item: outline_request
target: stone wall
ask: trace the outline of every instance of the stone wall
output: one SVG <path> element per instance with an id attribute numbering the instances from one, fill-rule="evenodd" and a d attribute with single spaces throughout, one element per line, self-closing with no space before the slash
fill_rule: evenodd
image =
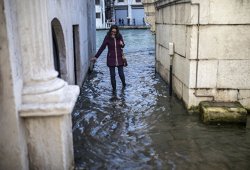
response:
<path id="1" fill-rule="evenodd" d="M 95 23 L 93 20 L 89 20 L 89 18 L 93 19 L 93 15 L 94 17 L 96 12 L 90 11 L 95 8 L 94 2 L 77 0 L 73 3 L 69 1 L 65 1 L 61 0 L 62 1 L 48 1 L 48 18 L 50 22 L 55 18 L 59 20 L 63 30 L 64 36 L 65 41 L 67 70 L 66 81 L 71 84 L 74 84 L 74 62 L 73 57 L 74 59 L 73 40 L 73 25 L 78 25 L 79 27 L 80 53 L 80 57 L 78 75 L 78 80 L 77 84 L 80 85 L 82 84 L 88 70 L 89 64 L 89 59 L 95 50 L 95 48 L 91 48 L 89 51 L 89 46 L 94 46 L 91 44 L 95 44 L 95 29 Z"/>
<path id="2" fill-rule="evenodd" d="M 0 106 L 1 110 L 0 119 L 0 169 L 70 169 L 74 165 L 72 136 L 71 113 L 79 93 L 79 87 L 70 84 L 76 84 L 81 85 L 87 73 L 89 66 L 89 59 L 95 52 L 95 38 L 94 1 L 90 0 L 86 1 L 77 0 L 73 2 L 65 0 L 54 1 L 46 0 L 25 0 L 21 1 L 15 0 L 11 1 L 5 0 L 0 0 L 0 20 L 1 24 L 0 35 Z M 52 21 L 56 21 L 54 26 L 60 31 L 56 33 L 60 42 L 60 48 L 64 51 L 59 53 L 60 62 L 64 64 L 62 71 L 64 71 L 61 78 L 57 78 L 58 72 L 55 70 L 53 56 Z M 75 48 L 78 58 L 77 63 L 74 62 L 74 43 L 78 43 L 79 47 Z M 79 35 L 76 41 L 73 37 L 73 29 L 75 25 L 78 29 L 74 32 Z M 75 66 L 77 66 L 77 82 L 75 82 Z"/>
<path id="3" fill-rule="evenodd" d="M 250 57 L 250 1 L 246 0 L 223 0 L 219 1 L 209 0 L 167 0 L 163 1 L 157 1 L 156 6 L 156 49 L 157 69 L 167 82 L 169 78 L 170 57 L 168 54 L 168 42 L 174 42 L 175 52 L 173 60 L 173 86 L 177 96 L 183 99 L 187 107 L 197 106 L 200 101 L 208 100 L 223 101 L 238 101 L 246 108 L 250 109 L 250 83 L 248 80 L 250 73 L 249 61 Z"/>
<path id="4" fill-rule="evenodd" d="M 153 32 L 155 32 L 155 7 L 154 2 L 157 0 L 143 0 L 142 2 L 143 4 L 146 17 L 145 22 L 147 22 L 150 26 L 150 30 Z"/>
<path id="5" fill-rule="evenodd" d="M 1 133 L 0 142 L 0 169 L 28 169 L 27 150 L 26 141 L 24 133 L 24 125 L 23 121 L 20 117 L 19 119 L 18 110 L 21 104 L 22 77 L 20 50 L 18 49 L 19 45 L 18 41 L 14 41 L 18 38 L 18 34 L 16 28 L 16 14 L 13 9 L 10 11 L 10 6 L 15 7 L 15 4 L 10 1 L 6 1 L 0 0 L 0 21 L 1 25 L 0 34 L 0 87 L 0 135 Z"/>

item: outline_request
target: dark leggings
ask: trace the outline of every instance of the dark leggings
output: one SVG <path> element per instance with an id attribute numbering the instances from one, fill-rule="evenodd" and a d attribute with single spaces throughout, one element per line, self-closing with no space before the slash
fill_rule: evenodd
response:
<path id="1" fill-rule="evenodd" d="M 110 73 L 111 82 L 113 90 L 117 89 L 116 88 L 116 80 L 115 75 L 116 77 L 115 69 L 116 67 L 109 67 Z M 117 69 L 118 67 L 118 73 L 121 80 L 123 86 L 126 86 L 124 73 L 123 68 L 123 66 L 118 66 Z"/>

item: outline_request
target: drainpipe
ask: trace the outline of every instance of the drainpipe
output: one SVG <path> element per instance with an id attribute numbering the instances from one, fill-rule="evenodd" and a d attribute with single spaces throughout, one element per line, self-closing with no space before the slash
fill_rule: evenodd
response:
<path id="1" fill-rule="evenodd" d="M 172 43 L 169 43 L 169 50 L 170 62 L 170 66 L 169 81 L 169 95 L 172 96 L 172 72 L 173 64 L 174 50 L 174 43 L 170 42 Z"/>
<path id="2" fill-rule="evenodd" d="M 214 101 L 214 96 L 210 95 L 199 95 L 197 94 L 198 86 L 198 76 L 199 60 L 199 49 L 200 31 L 199 33 L 200 27 L 200 4 L 198 3 L 191 3 L 191 5 L 197 5 L 198 9 L 198 16 L 197 31 L 197 47 L 196 62 L 196 72 L 195 87 L 195 92 L 193 94 L 197 97 L 203 97 L 212 98 L 212 101 Z"/>
<path id="3" fill-rule="evenodd" d="M 156 36 L 157 38 L 156 34 L 157 33 L 154 34 L 155 40 L 155 44 L 154 42 L 155 50 L 155 74 L 157 72 L 156 69 L 157 61 L 156 56 L 157 58 L 157 54 L 156 51 L 158 47 L 157 43 L 157 39 Z M 155 24 L 155 29 L 156 27 L 156 22 Z"/>

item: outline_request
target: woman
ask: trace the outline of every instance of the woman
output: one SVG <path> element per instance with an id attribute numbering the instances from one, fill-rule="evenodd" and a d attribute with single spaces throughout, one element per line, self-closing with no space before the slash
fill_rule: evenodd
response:
<path id="1" fill-rule="evenodd" d="M 123 49 L 125 45 L 123 39 L 122 35 L 119 33 L 119 29 L 118 26 L 114 25 L 112 25 L 109 30 L 106 36 L 105 37 L 103 42 L 101 46 L 95 56 L 95 57 L 92 58 L 92 61 L 96 61 L 106 47 L 107 46 L 108 46 L 107 61 L 107 66 L 108 66 L 110 71 L 110 75 L 112 87 L 115 92 L 116 89 L 115 69 L 117 66 L 119 75 L 121 81 L 124 88 L 126 86 L 124 73 L 123 68 L 124 64 L 122 56 L 123 54 Z"/>

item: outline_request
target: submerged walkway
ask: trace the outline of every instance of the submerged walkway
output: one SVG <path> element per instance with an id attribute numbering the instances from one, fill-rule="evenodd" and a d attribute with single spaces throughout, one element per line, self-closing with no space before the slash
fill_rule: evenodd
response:
<path id="1" fill-rule="evenodd" d="M 229 170 L 233 170 L 237 169 L 242 170 L 250 169 L 250 130 L 240 126 L 208 126 L 201 123 L 197 114 L 191 115 L 186 112 L 181 102 L 174 97 L 169 97 L 167 91 L 167 86 L 155 72 L 154 45 L 154 39 L 149 30 L 122 30 L 126 45 L 125 51 L 127 56 L 129 66 L 125 69 L 125 73 L 128 86 L 123 90 L 117 74 L 117 95 L 112 94 L 109 76 L 109 71 L 106 65 L 106 55 L 104 52 L 97 62 L 93 73 L 91 73 L 81 89 L 81 93 L 79 97 L 72 115 L 73 119 L 73 130 L 75 161 L 76 169 L 107 169 L 146 170 L 150 169 L 179 170 L 189 169 L 192 170 Z M 106 32 L 106 31 L 97 31 L 98 48 Z"/>

